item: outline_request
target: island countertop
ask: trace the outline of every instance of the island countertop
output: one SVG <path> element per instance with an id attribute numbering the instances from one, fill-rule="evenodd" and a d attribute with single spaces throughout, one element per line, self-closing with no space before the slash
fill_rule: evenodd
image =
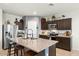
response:
<path id="1" fill-rule="evenodd" d="M 51 47 L 49 46 L 55 45 L 58 41 L 51 40 L 41 39 L 43 38 L 33 39 L 27 39 L 21 38 L 18 38 L 11 40 L 15 42 L 18 44 L 30 49 L 38 53 L 45 49 Z"/>

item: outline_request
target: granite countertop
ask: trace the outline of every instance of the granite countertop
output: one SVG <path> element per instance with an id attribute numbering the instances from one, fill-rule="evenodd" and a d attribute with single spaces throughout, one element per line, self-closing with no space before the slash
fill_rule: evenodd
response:
<path id="1" fill-rule="evenodd" d="M 41 39 L 43 38 L 33 39 L 32 40 L 30 39 L 18 38 L 15 39 L 11 41 L 17 42 L 16 43 L 21 45 L 36 52 L 38 53 L 47 48 L 57 43 L 58 41 L 51 40 Z"/>
<path id="2" fill-rule="evenodd" d="M 55 36 L 50 36 L 51 37 L 62 37 L 71 38 L 73 36 L 66 36 L 62 35 L 59 35 Z M 44 35 L 50 37 L 48 36 L 50 35 L 44 34 L 38 34 L 40 35 Z"/>
<path id="3" fill-rule="evenodd" d="M 62 37 L 71 38 L 71 36 L 61 36 L 57 35 L 59 36 L 50 36 L 53 37 Z"/>

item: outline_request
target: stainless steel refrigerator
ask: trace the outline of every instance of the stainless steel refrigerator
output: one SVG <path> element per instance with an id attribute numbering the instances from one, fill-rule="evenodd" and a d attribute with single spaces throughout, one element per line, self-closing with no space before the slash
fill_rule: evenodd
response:
<path id="1" fill-rule="evenodd" d="M 7 49 L 9 44 L 9 42 L 7 38 L 7 35 L 10 34 L 9 36 L 12 38 L 16 36 L 14 35 L 16 31 L 16 29 L 13 25 L 9 25 L 5 24 L 3 25 L 2 26 L 2 49 Z"/>

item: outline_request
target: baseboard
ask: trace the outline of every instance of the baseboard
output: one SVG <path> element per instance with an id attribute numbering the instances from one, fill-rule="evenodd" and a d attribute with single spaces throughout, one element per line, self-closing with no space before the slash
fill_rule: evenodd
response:
<path id="1" fill-rule="evenodd" d="M 79 49 L 73 49 L 71 50 L 75 50 L 79 51 Z"/>

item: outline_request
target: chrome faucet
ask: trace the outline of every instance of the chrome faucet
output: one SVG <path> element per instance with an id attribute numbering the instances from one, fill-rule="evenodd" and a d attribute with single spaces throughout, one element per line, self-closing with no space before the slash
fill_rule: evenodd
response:
<path id="1" fill-rule="evenodd" d="M 28 35 L 32 35 L 31 39 L 33 39 L 33 34 L 33 30 L 32 29 L 27 29 L 27 37 L 28 39 Z M 31 34 L 28 34 L 28 31 L 31 30 L 32 32 Z"/>

